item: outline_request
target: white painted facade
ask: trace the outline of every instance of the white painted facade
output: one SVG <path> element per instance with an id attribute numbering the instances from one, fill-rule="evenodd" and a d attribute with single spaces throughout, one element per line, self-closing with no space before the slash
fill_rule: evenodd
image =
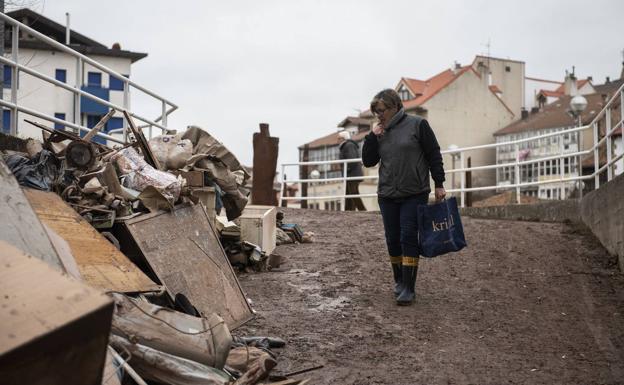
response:
<path id="1" fill-rule="evenodd" d="M 492 143 L 493 133 L 512 122 L 515 116 L 488 87 L 487 81 L 472 71 L 467 71 L 421 106 L 427 110 L 426 117 L 430 123 L 443 150 L 448 149 L 451 144 L 463 147 Z M 495 151 L 490 149 L 473 151 L 465 155 L 470 158 L 472 166 L 486 165 L 495 163 Z M 472 186 L 478 186 L 495 185 L 495 174 L 492 170 L 472 172 Z M 447 189 L 460 187 L 460 174 L 453 175 L 447 173 L 445 185 Z M 446 170 L 453 168 L 453 161 L 451 155 L 447 154 L 442 157 Z M 459 168 L 459 163 L 455 162 L 455 168 Z"/>
<path id="2" fill-rule="evenodd" d="M 483 63 L 488 70 L 488 84 L 497 86 L 503 93 L 499 96 L 507 106 L 511 109 L 515 116 L 519 116 L 522 108 L 526 107 L 525 100 L 525 63 L 521 61 L 481 56 L 477 56 L 473 61 L 472 66 L 475 71 L 479 72 L 479 63 Z"/>
<path id="3" fill-rule="evenodd" d="M 28 74 L 19 71 L 18 90 L 18 105 L 30 108 L 54 117 L 56 112 L 65 114 L 65 120 L 75 122 L 74 97 L 72 93 L 68 91 Z M 19 63 L 55 79 L 56 69 L 66 69 L 66 83 L 72 86 L 76 85 L 76 58 L 65 53 L 51 50 L 19 49 Z M 24 113 L 18 113 L 18 137 L 41 139 L 41 130 L 23 121 L 25 119 L 37 121 L 52 127 L 53 123 L 46 122 Z M 127 58 L 104 56 L 88 56 L 92 59 L 124 75 L 131 75 L 131 59 Z M 102 73 L 102 88 L 109 88 L 109 75 L 85 63 L 83 71 L 83 77 L 80 85 L 86 85 L 89 72 Z M 110 102 L 123 107 L 123 91 L 110 90 Z M 3 97 L 6 100 L 11 100 L 11 88 L 5 85 Z M 83 113 L 79 121 L 81 125 L 86 126 L 86 114 Z M 10 52 L 4 56 L 10 58 Z M 121 117 L 119 112 L 114 116 Z"/>
<path id="4" fill-rule="evenodd" d="M 564 158 L 557 160 L 550 160 L 520 166 L 520 183 L 545 181 L 578 176 L 580 160 L 578 156 Z M 543 158 L 562 154 L 578 152 L 580 139 L 578 133 L 573 133 L 522 143 L 519 148 L 521 160 L 529 160 Z M 563 185 L 559 183 L 546 183 L 523 190 L 523 194 L 544 199 L 565 199 L 571 196 L 579 187 L 579 182 L 569 182 Z M 516 180 L 514 163 L 516 159 L 516 147 L 511 145 L 498 147 L 496 159 L 498 164 L 510 163 L 510 166 L 497 169 L 497 186 L 503 186 L 514 184 Z M 497 143 L 519 140 L 535 136 L 547 134 L 573 128 L 569 126 L 519 132 L 496 136 Z"/>

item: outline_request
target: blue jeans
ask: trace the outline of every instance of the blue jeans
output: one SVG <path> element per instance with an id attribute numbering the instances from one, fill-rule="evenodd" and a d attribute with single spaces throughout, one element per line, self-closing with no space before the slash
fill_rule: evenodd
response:
<path id="1" fill-rule="evenodd" d="M 386 241 L 389 254 L 392 257 L 405 256 L 416 257 L 420 255 L 420 251 L 418 239 L 418 229 L 417 206 L 428 204 L 428 193 L 422 193 L 411 197 L 394 199 L 392 198 L 378 198 L 378 200 L 384 224 Z"/>

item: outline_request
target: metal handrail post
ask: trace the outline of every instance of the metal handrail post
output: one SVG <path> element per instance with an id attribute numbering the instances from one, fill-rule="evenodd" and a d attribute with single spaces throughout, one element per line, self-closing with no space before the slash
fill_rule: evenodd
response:
<path id="1" fill-rule="evenodd" d="M 558 160 L 560 175 L 560 179 L 563 180 L 565 176 L 564 173 L 564 157 L 563 159 L 564 153 L 564 135 L 562 134 L 559 138 L 560 151 L 560 155 L 563 156 Z M 560 182 L 560 200 L 564 200 L 565 198 L 564 193 L 565 195 L 565 184 L 564 182 Z"/>
<path id="2" fill-rule="evenodd" d="M 597 122 L 593 122 L 593 136 L 594 144 L 593 148 L 594 154 L 594 190 L 598 189 L 600 184 L 599 179 L 599 174 L 598 170 L 600 166 L 599 165 L 599 148 L 597 144 L 598 142 L 598 127 Z"/>
<path id="3" fill-rule="evenodd" d="M 10 134 L 16 136 L 18 132 L 18 120 L 17 97 L 17 91 L 19 75 L 19 69 L 15 66 L 11 66 L 11 101 L 15 106 L 12 111 L 10 122 Z M 14 25 L 12 29 L 12 58 L 15 63 L 19 62 L 18 61 L 19 47 L 19 25 Z"/>
<path id="4" fill-rule="evenodd" d="M 611 114 L 611 108 L 607 108 L 606 117 L 605 115 L 606 121 L 606 131 L 607 135 L 606 144 L 606 150 L 607 172 L 607 181 L 611 181 L 613 177 L 613 168 L 611 164 L 612 156 L 612 141 L 610 132 L 612 127 Z"/>
<path id="5" fill-rule="evenodd" d="M 345 197 L 347 193 L 347 161 L 343 162 L 343 196 L 341 200 L 341 211 L 345 211 L 346 202 L 346 198 Z"/>
<path id="6" fill-rule="evenodd" d="M 577 158 L 576 170 L 577 176 L 583 177 L 582 158 L 580 154 Z M 577 152 L 582 148 L 582 143 L 583 137 L 582 132 L 575 133 L 577 141 Z M 579 180 L 578 183 L 579 194 L 579 198 L 583 198 L 583 189 L 584 191 L 583 184 L 584 184 L 582 180 Z M 582 125 L 581 124 L 581 117 L 579 113 L 578 120 L 578 126 Z M 572 168 L 569 169 L 572 170 Z"/>
<path id="7" fill-rule="evenodd" d="M 519 151 L 520 147 L 518 143 L 515 146 L 516 157 L 514 169 L 516 189 L 516 198 L 517 204 L 521 204 L 520 191 L 521 191 L 520 186 L 520 164 L 519 166 L 520 159 L 520 155 Z"/>
<path id="8" fill-rule="evenodd" d="M 81 101 L 79 93 L 74 93 L 74 124 L 82 125 L 81 118 L 81 105 L 80 101 Z M 76 66 L 76 70 L 75 89 L 80 90 L 82 86 L 83 80 L 83 63 L 81 58 L 77 58 Z"/>
<path id="9" fill-rule="evenodd" d="M 130 84 L 128 81 L 124 80 L 123 102 L 123 106 L 126 111 L 130 111 L 130 105 L 129 90 Z M 124 115 L 123 120 L 123 124 L 122 129 L 123 127 L 122 136 L 124 141 L 126 142 L 128 141 L 128 137 L 127 135 L 129 122 L 127 120 Z"/>
<path id="10" fill-rule="evenodd" d="M 465 207 L 465 193 L 466 175 L 466 171 L 461 172 L 461 180 L 460 199 L 460 203 L 461 207 Z M 465 154 L 462 150 L 462 152 L 460 152 L 460 165 L 462 169 L 465 169 Z"/>
<path id="11" fill-rule="evenodd" d="M 281 177 L 282 181 L 280 189 L 280 193 L 278 201 L 278 207 L 281 207 L 282 203 L 282 199 L 284 190 L 284 186 L 286 177 L 284 173 L 285 167 L 284 165 L 281 165 Z"/>
<path id="12" fill-rule="evenodd" d="M 168 126 L 167 121 L 167 105 L 165 101 L 163 99 L 162 104 L 162 112 L 161 117 L 162 125 L 166 127 Z"/>

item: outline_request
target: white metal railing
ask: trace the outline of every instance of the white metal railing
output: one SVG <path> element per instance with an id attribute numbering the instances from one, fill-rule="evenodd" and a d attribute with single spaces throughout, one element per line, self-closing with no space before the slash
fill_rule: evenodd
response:
<path id="1" fill-rule="evenodd" d="M 10 58 L 0 56 L 0 63 L 12 67 L 11 76 L 10 102 L 0 98 L 0 105 L 11 110 L 10 134 L 18 135 L 18 114 L 22 112 L 52 122 L 64 125 L 79 131 L 89 132 L 90 128 L 81 125 L 81 111 L 80 98 L 85 97 L 117 111 L 125 110 L 134 118 L 146 124 L 140 128 L 149 127 L 149 137 L 153 126 L 165 132 L 167 128 L 167 116 L 177 109 L 177 105 L 104 65 L 37 31 L 1 12 L 0 19 L 12 26 L 11 49 Z M 43 81 L 65 89 L 73 94 L 74 112 L 73 121 L 69 121 L 48 115 L 31 108 L 23 106 L 18 103 L 18 80 L 21 71 Z M 54 49 L 65 53 L 76 58 L 76 78 L 73 86 L 57 80 L 26 65 L 19 63 L 19 34 L 21 30 Z M 120 80 L 123 84 L 123 105 L 117 105 L 80 89 L 84 84 L 84 64 L 90 65 Z M 151 120 L 130 111 L 130 86 L 135 89 L 155 99 L 161 106 L 161 114 L 158 118 Z M 109 131 L 112 133 L 123 133 L 122 140 L 103 133 L 98 133 L 97 136 L 119 143 L 127 142 L 128 123 L 124 117 L 123 128 Z"/>
<path id="2" fill-rule="evenodd" d="M 494 143 L 441 151 L 442 154 L 448 154 L 458 157 L 460 162 L 460 167 L 446 170 L 447 174 L 460 173 L 460 187 L 448 189 L 446 193 L 459 193 L 461 206 L 465 208 L 466 192 L 494 190 L 516 189 L 516 201 L 520 204 L 521 188 L 546 184 L 559 184 L 562 192 L 566 183 L 577 182 L 594 179 L 594 189 L 598 189 L 600 185 L 600 175 L 607 170 L 607 181 L 611 180 L 614 176 L 615 163 L 624 158 L 624 153 L 615 155 L 612 143 L 612 137 L 616 130 L 620 129 L 624 130 L 624 85 L 622 85 L 590 123 L 586 125 L 545 134 L 504 142 Z M 296 200 L 341 200 L 341 210 L 345 208 L 345 199 L 350 198 L 377 197 L 375 193 L 368 194 L 346 195 L 346 181 L 354 180 L 378 179 L 378 175 L 359 177 L 347 177 L 347 163 L 361 162 L 360 158 L 346 160 L 316 161 L 285 163 L 281 165 L 282 177 L 279 206 L 283 201 Z M 473 187 L 466 187 L 466 172 L 497 169 L 510 166 L 514 168 L 514 183 L 503 185 L 496 185 Z M 327 196 L 300 196 L 292 197 L 284 196 L 284 190 L 288 183 L 311 183 L 334 182 L 341 181 L 343 185 L 343 194 Z M 285 178 L 285 167 L 293 166 L 332 165 L 330 164 L 342 164 L 342 177 L 321 179 L 295 179 L 289 180 Z M 515 161 L 480 166 L 466 167 L 466 152 L 488 149 L 497 149 L 504 146 L 513 146 L 515 150 Z M 521 144 L 552 137 L 561 137 L 559 142 L 561 150 L 559 154 L 521 161 Z M 521 166 L 535 163 L 558 160 L 560 173 L 559 178 L 552 178 L 527 182 L 521 182 L 520 174 Z M 592 129 L 593 144 L 590 149 L 564 153 L 563 135 L 577 134 Z M 578 165 L 579 175 L 566 177 L 564 171 L 564 158 L 578 158 Z M 594 160 L 594 170 L 592 174 L 582 176 L 582 157 L 593 153 Z M 615 102 L 619 99 L 620 105 L 620 121 L 612 125 L 612 112 Z M 600 167 L 600 156 L 599 152 L 602 145 L 606 145 L 606 162 Z M 598 123 L 604 119 L 605 125 L 605 134 L 601 138 L 598 130 Z M 580 149 L 582 145 L 581 140 L 577 140 Z"/>

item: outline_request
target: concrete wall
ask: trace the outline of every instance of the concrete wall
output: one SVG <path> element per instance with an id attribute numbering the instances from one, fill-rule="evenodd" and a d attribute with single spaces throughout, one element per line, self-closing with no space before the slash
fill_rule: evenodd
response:
<path id="1" fill-rule="evenodd" d="M 618 256 L 619 264 L 621 271 L 624 271 L 624 175 L 620 175 L 598 189 L 586 195 L 582 200 L 580 206 L 581 215 L 583 222 L 587 225 L 600 241 L 605 248 L 611 253 Z"/>
<path id="2" fill-rule="evenodd" d="M 563 222 L 568 221 L 580 223 L 581 217 L 579 207 L 579 200 L 562 200 L 533 204 L 509 205 L 482 207 L 472 207 L 460 208 L 460 214 L 476 218 L 532 221 L 551 222 Z"/>
<path id="3" fill-rule="evenodd" d="M 556 222 L 563 222 L 567 221 L 582 223 L 588 227 L 610 254 L 618 256 L 620 271 L 624 272 L 624 175 L 619 175 L 610 182 L 600 186 L 600 188 L 586 195 L 580 200 L 570 200 L 554 201 L 537 204 L 460 208 L 461 214 L 475 218 Z"/>

